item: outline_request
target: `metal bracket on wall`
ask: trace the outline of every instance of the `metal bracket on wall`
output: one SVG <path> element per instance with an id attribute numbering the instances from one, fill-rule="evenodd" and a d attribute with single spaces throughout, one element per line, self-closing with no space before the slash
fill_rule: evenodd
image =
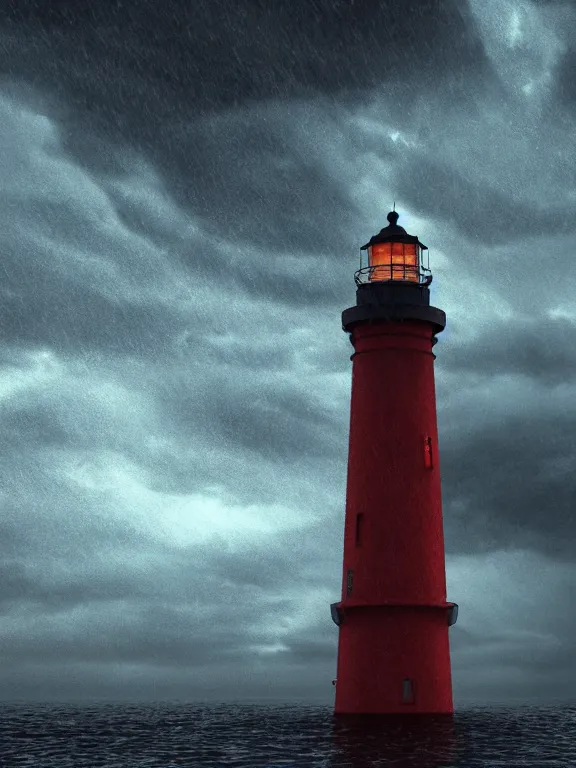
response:
<path id="1" fill-rule="evenodd" d="M 455 625 L 458 617 L 458 605 L 454 603 L 450 609 L 449 608 L 448 615 L 448 626 L 452 626 Z"/>
<path id="2" fill-rule="evenodd" d="M 338 626 L 340 626 L 342 622 L 342 615 L 338 607 L 338 603 L 334 603 L 330 605 L 331 617 L 334 622 Z"/>

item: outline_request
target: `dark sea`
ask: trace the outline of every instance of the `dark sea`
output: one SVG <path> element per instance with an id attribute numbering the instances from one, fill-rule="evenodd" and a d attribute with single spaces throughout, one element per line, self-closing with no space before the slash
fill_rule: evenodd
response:
<path id="1" fill-rule="evenodd" d="M 493 768 L 497 766 L 576 767 L 576 707 L 562 708 L 469 709 L 457 712 L 453 718 L 414 717 L 406 719 L 335 719 L 330 707 L 233 705 L 205 706 L 183 704 L 131 705 L 108 704 L 88 705 L 0 705 L 0 765 L 69 768 L 138 768 L 187 766 L 261 768 L 272 766 L 312 768 L 361 768 L 379 766 Z"/>

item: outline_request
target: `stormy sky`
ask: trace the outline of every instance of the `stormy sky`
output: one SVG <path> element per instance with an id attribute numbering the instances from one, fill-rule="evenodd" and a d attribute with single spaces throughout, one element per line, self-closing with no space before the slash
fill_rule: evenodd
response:
<path id="1" fill-rule="evenodd" d="M 328 607 L 340 594 L 352 348 L 340 322 L 341 311 L 354 303 L 358 248 L 384 225 L 393 200 L 407 230 L 429 246 L 433 303 L 447 312 L 448 324 L 435 349 L 449 599 L 460 604 L 459 622 L 451 631 L 455 704 L 568 700 L 575 686 L 576 394 L 576 217 L 576 9 L 571 2 L 524 0 L 339 0 L 117 1 L 90 2 L 6 3 L 0 10 L 0 659 L 0 697 L 33 700 L 333 700 L 337 638 Z"/>

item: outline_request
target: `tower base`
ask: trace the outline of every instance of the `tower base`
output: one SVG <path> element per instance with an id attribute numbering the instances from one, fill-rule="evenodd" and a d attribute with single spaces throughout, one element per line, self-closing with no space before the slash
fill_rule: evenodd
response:
<path id="1" fill-rule="evenodd" d="M 341 715 L 370 714 L 374 715 L 453 714 L 448 625 L 454 621 L 456 605 L 449 603 L 434 605 L 353 605 L 346 602 L 332 607 L 333 619 L 337 613 L 340 627 L 335 713 Z"/>

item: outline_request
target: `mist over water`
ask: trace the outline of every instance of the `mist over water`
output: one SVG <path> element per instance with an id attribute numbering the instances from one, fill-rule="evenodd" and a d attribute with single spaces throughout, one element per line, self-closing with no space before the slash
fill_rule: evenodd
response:
<path id="1" fill-rule="evenodd" d="M 81 705 L 3 705 L 0 709 L 0 766 L 32 765 L 44 768 L 119 768 L 188 766 L 258 768 L 273 766 L 319 768 L 362 768 L 392 765 L 402 768 L 493 768 L 497 766 L 573 766 L 576 762 L 576 707 L 467 709 L 451 717 L 373 718 L 335 718 L 330 707 L 239 705 L 202 706 L 186 704 L 164 703 L 145 705 L 107 704 Z"/>

